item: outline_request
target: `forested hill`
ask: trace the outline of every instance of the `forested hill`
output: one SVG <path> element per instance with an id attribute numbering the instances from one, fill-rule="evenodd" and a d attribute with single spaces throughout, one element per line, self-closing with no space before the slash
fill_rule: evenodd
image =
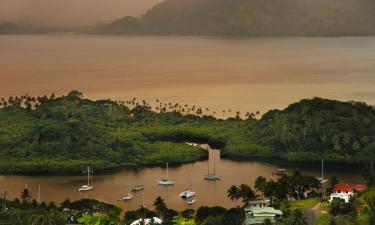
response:
<path id="1" fill-rule="evenodd" d="M 375 1 L 371 0 L 167 0 L 155 6 L 140 18 L 126 17 L 99 28 L 95 32 L 113 34 L 149 34 L 172 35 L 259 35 L 263 36 L 280 35 L 375 35 L 375 29 Z"/>
<path id="2" fill-rule="evenodd" d="M 68 95 L 57 97 L 53 95 L 49 96 L 33 97 L 28 96 L 12 97 L 0 100 L 0 173 L 79 173 L 84 166 L 91 165 L 96 171 L 129 167 L 164 165 L 168 162 L 172 165 L 206 159 L 208 154 L 204 149 L 185 144 L 185 142 L 207 143 L 222 150 L 222 157 L 242 160 L 247 158 L 262 157 L 277 157 L 293 161 L 319 161 L 323 158 L 328 162 L 365 163 L 375 160 L 375 109 L 363 103 L 343 102 L 316 98 L 295 103 L 283 110 L 274 110 L 267 113 L 260 119 L 253 113 L 234 112 L 232 117 L 224 120 L 215 118 L 209 109 L 177 103 L 163 103 L 158 100 L 150 104 L 142 100 L 133 99 L 122 102 L 107 100 L 95 100 L 85 99 L 79 91 L 72 91 Z"/>

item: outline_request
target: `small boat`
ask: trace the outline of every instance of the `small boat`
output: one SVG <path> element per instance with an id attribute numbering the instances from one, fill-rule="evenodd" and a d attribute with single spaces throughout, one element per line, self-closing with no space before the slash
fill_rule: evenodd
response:
<path id="1" fill-rule="evenodd" d="M 166 178 L 164 178 L 158 181 L 158 184 L 161 185 L 166 186 L 170 185 L 174 185 L 175 183 L 175 182 L 169 179 L 169 167 L 168 163 L 166 164 L 167 168 L 167 174 Z"/>
<path id="2" fill-rule="evenodd" d="M 321 177 L 319 177 L 317 178 L 321 184 L 324 184 L 328 182 L 328 179 L 325 179 L 324 176 L 324 159 L 322 159 L 321 168 Z"/>
<path id="3" fill-rule="evenodd" d="M 137 184 L 131 187 L 131 191 L 135 192 L 139 191 L 144 190 L 144 186 L 140 184 Z"/>
<path id="4" fill-rule="evenodd" d="M 143 190 L 144 190 L 144 185 L 142 184 L 135 184 L 131 187 L 131 191 L 133 192 L 137 192 Z M 139 177 L 141 177 L 141 173 L 139 168 Z"/>
<path id="5" fill-rule="evenodd" d="M 190 174 L 189 175 L 189 188 L 186 189 L 182 192 L 181 192 L 179 196 L 182 198 L 186 199 L 194 197 L 196 193 L 192 190 L 192 188 Z"/>
<path id="6" fill-rule="evenodd" d="M 191 198 L 195 196 L 195 192 L 194 192 L 189 188 L 186 189 L 182 192 L 181 192 L 179 196 L 182 198 Z"/>
<path id="7" fill-rule="evenodd" d="M 129 193 L 125 195 L 122 197 L 122 200 L 127 201 L 131 200 L 133 198 L 133 194 Z"/>
<path id="8" fill-rule="evenodd" d="M 122 197 L 122 200 L 127 201 L 131 200 L 133 198 L 133 194 L 131 193 L 130 180 L 130 176 L 128 176 L 128 185 L 129 189 L 127 194 Z"/>
<path id="9" fill-rule="evenodd" d="M 275 173 L 277 175 L 281 176 L 285 174 L 286 174 L 287 170 L 282 168 L 280 168 L 276 170 Z"/>
<path id="10" fill-rule="evenodd" d="M 212 181 L 221 180 L 221 176 L 217 175 L 216 176 L 215 161 L 215 157 L 214 160 L 214 169 L 213 173 L 210 173 L 210 168 L 209 164 L 210 165 L 208 161 L 208 174 L 204 176 L 204 179 L 210 181 Z"/>
<path id="11" fill-rule="evenodd" d="M 192 205 L 196 203 L 195 199 L 191 199 L 187 201 L 188 206 L 189 205 Z"/>
<path id="12" fill-rule="evenodd" d="M 87 173 L 87 185 L 82 185 L 79 189 L 78 188 L 79 192 L 84 192 L 93 190 L 94 188 L 92 179 L 91 174 L 93 172 L 90 168 L 88 165 L 87 169 L 88 170 L 83 172 Z"/>

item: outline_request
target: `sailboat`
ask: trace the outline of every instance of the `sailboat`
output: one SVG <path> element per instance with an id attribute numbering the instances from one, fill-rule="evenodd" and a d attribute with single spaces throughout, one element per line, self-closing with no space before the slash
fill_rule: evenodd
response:
<path id="1" fill-rule="evenodd" d="M 131 187 L 131 191 L 135 192 L 140 191 L 144 189 L 144 185 L 142 184 L 135 184 Z M 139 168 L 139 177 L 141 177 L 141 172 Z"/>
<path id="2" fill-rule="evenodd" d="M 158 181 L 158 184 L 161 185 L 167 186 L 168 185 L 174 185 L 175 183 L 175 182 L 169 179 L 169 167 L 168 163 L 166 164 L 167 168 L 167 174 L 166 178 L 164 178 Z"/>
<path id="3" fill-rule="evenodd" d="M 85 173 L 87 172 L 87 185 L 84 185 L 79 188 L 79 191 L 82 192 L 90 191 L 94 189 L 93 183 L 92 179 L 91 174 L 93 171 L 89 168 L 91 167 L 87 166 L 87 171 L 85 171 Z"/>
<path id="4" fill-rule="evenodd" d="M 191 199 L 187 201 L 187 205 L 192 205 L 196 203 L 196 200 L 195 199 Z"/>
<path id="5" fill-rule="evenodd" d="M 133 198 L 133 194 L 131 192 L 130 179 L 130 175 L 128 175 L 128 185 L 129 189 L 127 194 L 122 197 L 122 198 L 124 201 L 128 201 L 132 199 Z"/>
<path id="6" fill-rule="evenodd" d="M 182 192 L 181 192 L 179 196 L 182 198 L 186 199 L 191 198 L 195 196 L 195 192 L 192 189 L 191 181 L 190 178 L 190 174 L 189 177 L 189 188 L 186 189 Z"/>
<path id="7" fill-rule="evenodd" d="M 204 176 L 204 179 L 207 180 L 212 181 L 221 180 L 221 176 L 217 175 L 216 176 L 215 161 L 215 157 L 214 160 L 214 169 L 213 173 L 210 173 L 210 164 L 208 160 L 208 174 Z"/>
<path id="8" fill-rule="evenodd" d="M 324 159 L 322 159 L 321 168 L 321 177 L 319 177 L 317 178 L 321 184 L 327 183 L 328 179 L 325 179 L 324 176 Z"/>

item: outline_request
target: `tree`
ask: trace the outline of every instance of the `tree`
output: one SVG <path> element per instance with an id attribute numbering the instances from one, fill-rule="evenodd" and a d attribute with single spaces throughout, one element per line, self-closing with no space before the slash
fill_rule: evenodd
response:
<path id="1" fill-rule="evenodd" d="M 235 185 L 233 185 L 228 189 L 227 194 L 227 195 L 230 200 L 235 202 L 235 205 L 237 205 L 237 201 L 240 196 L 240 189 Z"/>
<path id="2" fill-rule="evenodd" d="M 242 225 L 244 222 L 245 218 L 245 214 L 243 209 L 238 207 L 236 208 L 232 208 L 227 211 L 224 215 L 222 219 L 223 224 L 228 225 Z"/>
<path id="3" fill-rule="evenodd" d="M 369 210 L 371 214 L 371 225 L 375 225 L 375 193 L 373 189 L 369 191 L 368 191 L 365 196 L 365 201 L 366 205 Z"/>
<path id="4" fill-rule="evenodd" d="M 175 216 L 173 219 L 173 225 L 196 225 L 195 221 L 191 219 L 185 220 L 187 219 L 185 219 L 181 216 Z"/>
<path id="5" fill-rule="evenodd" d="M 263 225 L 272 225 L 273 224 L 271 220 L 272 219 L 267 218 L 269 219 L 265 219 Z"/>
<path id="6" fill-rule="evenodd" d="M 304 215 L 302 209 L 297 209 L 293 211 L 291 216 L 292 218 L 292 220 L 291 225 L 308 225 L 307 219 Z"/>
<path id="7" fill-rule="evenodd" d="M 70 209 L 71 208 L 71 204 L 72 204 L 69 199 L 68 197 L 67 199 L 62 202 L 61 204 L 61 208 L 64 209 Z"/>
<path id="8" fill-rule="evenodd" d="M 162 199 L 159 195 L 154 202 L 154 204 L 153 204 L 157 213 L 158 213 L 160 217 L 164 220 L 165 213 L 167 209 L 168 209 L 166 204 L 164 200 L 165 199 Z"/>
<path id="9" fill-rule="evenodd" d="M 329 181 L 329 185 L 327 189 L 327 192 L 330 193 L 332 192 L 336 184 L 340 183 L 339 182 L 338 178 L 335 176 L 331 176 L 333 177 L 330 177 Z"/>
<path id="10" fill-rule="evenodd" d="M 260 177 L 256 177 L 258 178 L 256 179 L 254 187 L 255 187 L 255 190 L 263 194 L 264 195 L 267 183 L 267 181 L 265 177 L 259 176 Z"/>
<path id="11" fill-rule="evenodd" d="M 240 196 L 242 199 L 242 203 L 243 201 L 244 205 L 247 205 L 249 201 L 256 199 L 256 195 L 255 193 L 249 185 L 245 184 L 241 184 L 239 187 L 240 191 L 239 189 Z"/>
<path id="12" fill-rule="evenodd" d="M 41 215 L 35 215 L 31 216 L 31 225 L 54 225 L 65 224 L 65 219 L 57 217 L 59 216 L 57 215 L 56 215 L 55 211 L 51 210 L 47 210 Z"/>
<path id="13" fill-rule="evenodd" d="M 31 198 L 31 196 L 32 198 L 31 193 L 28 188 L 25 188 L 21 193 L 21 198 L 24 202 L 28 202 Z"/>

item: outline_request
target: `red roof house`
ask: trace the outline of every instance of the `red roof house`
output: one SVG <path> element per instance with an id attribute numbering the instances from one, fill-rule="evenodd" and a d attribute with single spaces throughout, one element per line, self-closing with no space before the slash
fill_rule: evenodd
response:
<path id="1" fill-rule="evenodd" d="M 339 192 L 348 193 L 353 192 L 353 190 L 352 186 L 346 183 L 340 183 L 336 184 L 333 190 L 333 192 L 336 192 L 341 193 Z"/>
<path id="2" fill-rule="evenodd" d="M 359 184 L 357 185 L 352 185 L 353 190 L 356 192 L 361 192 L 366 190 L 368 188 L 366 187 L 368 186 Z"/>

